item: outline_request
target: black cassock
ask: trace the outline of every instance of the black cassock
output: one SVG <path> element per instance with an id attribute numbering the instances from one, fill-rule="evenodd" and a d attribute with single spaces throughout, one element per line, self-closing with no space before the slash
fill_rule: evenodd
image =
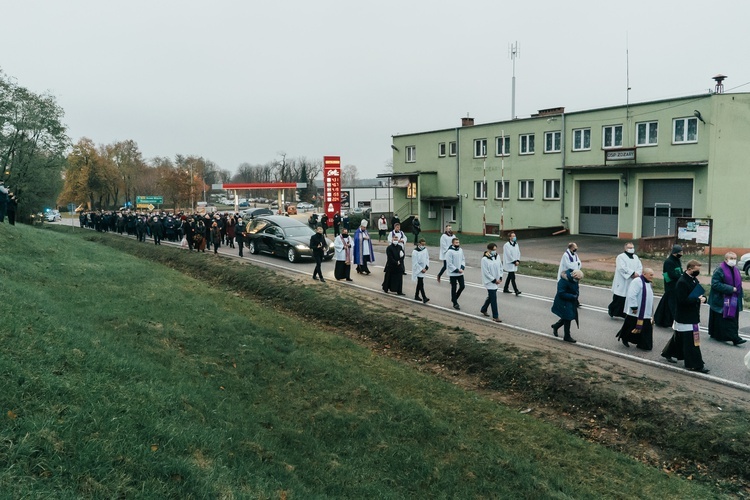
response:
<path id="1" fill-rule="evenodd" d="M 384 281 L 382 285 L 383 291 L 387 292 L 391 291 L 402 295 L 403 275 L 402 266 L 404 254 L 400 245 L 390 244 L 386 250 L 386 260 Z"/>

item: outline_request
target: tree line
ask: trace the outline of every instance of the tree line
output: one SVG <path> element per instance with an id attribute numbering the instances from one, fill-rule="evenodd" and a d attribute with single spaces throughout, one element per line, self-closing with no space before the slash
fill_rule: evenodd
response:
<path id="1" fill-rule="evenodd" d="M 127 140 L 98 145 L 85 136 L 73 144 L 63 123 L 64 111 L 50 93 L 38 94 L 23 87 L 0 70 L 0 178 L 19 198 L 19 220 L 28 220 L 28 216 L 46 207 L 74 205 L 90 210 L 112 210 L 130 203 L 135 206 L 137 196 L 163 196 L 166 208 L 190 209 L 196 201 L 207 200 L 214 183 L 257 183 L 286 182 L 307 183 L 307 188 L 286 191 L 284 199 L 295 200 L 295 194 L 303 201 L 315 201 L 314 179 L 323 171 L 322 159 L 311 160 L 305 157 L 289 158 L 285 152 L 278 153 L 278 158 L 263 164 L 242 163 L 235 174 L 221 168 L 213 162 L 201 156 L 177 154 L 172 158 L 166 156 L 145 159 L 136 142 Z M 258 191 L 246 193 L 254 197 L 275 197 L 276 191 Z M 356 179 L 356 167 L 347 165 L 341 172 Z"/>

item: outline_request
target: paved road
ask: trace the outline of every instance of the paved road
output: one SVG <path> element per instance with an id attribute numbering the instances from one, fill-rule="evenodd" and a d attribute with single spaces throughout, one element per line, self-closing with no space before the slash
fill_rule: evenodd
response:
<path id="1" fill-rule="evenodd" d="M 711 370 L 710 374 L 704 375 L 686 371 L 681 361 L 676 364 L 667 363 L 659 354 L 673 333 L 670 329 L 654 327 L 654 351 L 646 352 L 633 347 L 627 348 L 617 341 L 615 335 L 622 323 L 622 319 L 613 319 L 608 316 L 607 307 L 612 297 L 610 289 L 585 285 L 585 278 L 581 285 L 580 330 L 573 325 L 572 335 L 578 341 L 576 348 L 600 350 L 687 376 L 705 378 L 750 392 L 750 371 L 745 367 L 743 360 L 750 343 L 740 346 L 714 341 L 707 334 L 708 307 L 702 306 L 701 348 L 706 367 Z M 550 311 L 557 284 L 553 279 L 517 275 L 517 283 L 523 293 L 519 296 L 498 293 L 498 301 L 502 325 L 498 325 L 498 337 L 507 334 L 502 327 L 520 330 L 549 338 L 550 342 L 563 341 L 552 336 L 550 325 L 558 319 Z M 454 311 L 450 299 L 450 286 L 446 278 L 439 285 L 434 277 L 442 265 L 436 258 L 437 253 L 433 248 L 431 266 L 425 282 L 426 295 L 432 300 L 426 306 L 413 300 L 414 285 L 410 275 L 404 277 L 404 298 L 389 293 L 389 301 L 403 301 L 405 306 L 441 308 L 454 314 L 458 325 L 465 316 L 484 319 L 478 311 L 486 297 L 486 291 L 481 283 L 478 257 L 474 258 L 474 252 L 467 252 L 466 288 L 460 299 L 461 311 Z M 372 272 L 371 276 L 359 275 L 352 268 L 353 282 L 336 282 L 333 276 L 333 262 L 323 262 L 323 272 L 329 283 L 319 285 L 351 287 L 354 294 L 359 287 L 385 294 L 381 290 L 383 274 L 384 246 L 376 246 L 376 264 L 370 266 Z M 305 260 L 293 264 L 284 259 L 267 255 L 250 255 L 246 250 L 244 260 L 309 276 L 312 285 L 313 262 Z M 740 319 L 740 332 L 744 338 L 750 339 L 750 312 L 742 311 Z M 238 258 L 236 249 L 222 247 L 219 252 L 223 255 Z M 410 270 L 410 251 L 405 266 Z"/>

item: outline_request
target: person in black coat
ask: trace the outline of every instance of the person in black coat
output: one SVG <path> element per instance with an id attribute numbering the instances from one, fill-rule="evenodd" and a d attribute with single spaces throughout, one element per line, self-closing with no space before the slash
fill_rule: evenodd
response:
<path id="1" fill-rule="evenodd" d="M 419 235 L 421 231 L 421 224 L 418 218 L 416 217 L 415 216 L 412 222 L 412 231 L 414 235 L 414 239 L 415 245 L 416 245 L 419 239 Z"/>
<path id="2" fill-rule="evenodd" d="M 664 287 L 665 291 L 660 301 L 654 314 L 654 324 L 661 327 L 667 328 L 671 328 L 674 320 L 675 308 L 675 289 L 677 282 L 683 274 L 681 266 L 682 248 L 679 244 L 675 244 L 669 257 L 664 261 L 663 266 Z"/>
<path id="3" fill-rule="evenodd" d="M 578 319 L 577 312 L 577 306 L 579 294 L 579 282 L 583 277 L 583 272 L 579 270 L 572 270 L 568 269 L 563 276 L 558 281 L 556 293 L 551 311 L 561 318 L 557 322 L 551 325 L 555 337 L 558 337 L 558 331 L 561 326 L 564 330 L 564 336 L 563 340 L 572 343 L 577 343 L 570 334 L 570 330 L 571 322 Z"/>
<path id="4" fill-rule="evenodd" d="M 392 242 L 386 249 L 386 262 L 384 270 L 385 274 L 382 286 L 383 291 L 387 293 L 390 291 L 396 292 L 398 296 L 405 295 L 402 291 L 403 279 L 403 270 L 404 251 L 399 242 L 398 237 L 393 237 Z"/>
<path id="5" fill-rule="evenodd" d="M 322 227 L 324 236 L 327 235 L 328 221 L 328 217 L 326 213 L 323 213 L 320 218 L 320 226 Z"/>
<path id="6" fill-rule="evenodd" d="M 312 277 L 316 280 L 320 279 L 321 282 L 325 282 L 322 272 L 321 267 L 325 252 L 328 246 L 328 242 L 325 236 L 324 237 L 322 227 L 318 226 L 314 235 L 311 236 L 310 243 L 309 245 L 313 252 L 313 257 L 316 265 Z"/>
<path id="7" fill-rule="evenodd" d="M 338 236 L 340 232 L 340 228 L 342 220 L 339 211 L 338 213 L 337 211 L 333 217 L 333 222 L 334 236 Z"/>
<path id="8" fill-rule="evenodd" d="M 9 192 L 9 197 L 7 207 L 7 211 L 8 221 L 11 225 L 15 225 L 16 216 L 18 203 L 18 200 L 16 196 L 13 192 Z"/>
<path id="9" fill-rule="evenodd" d="M 684 359 L 685 367 L 690 370 L 705 373 L 709 372 L 704 365 L 700 348 L 699 324 L 700 320 L 700 306 L 707 301 L 703 289 L 697 278 L 700 273 L 701 264 L 696 260 L 692 260 L 687 263 L 687 269 L 676 283 L 675 292 L 675 303 L 674 332 L 672 337 L 663 350 L 661 355 L 669 362 L 676 362 L 673 358 Z"/>

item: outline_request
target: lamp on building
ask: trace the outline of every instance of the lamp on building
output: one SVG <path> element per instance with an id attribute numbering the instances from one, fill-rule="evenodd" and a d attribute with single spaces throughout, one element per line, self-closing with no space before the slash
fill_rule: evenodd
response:
<path id="1" fill-rule="evenodd" d="M 702 117 L 700 111 L 696 110 L 694 110 L 694 116 L 703 123 L 705 124 L 706 123 Z"/>
<path id="2" fill-rule="evenodd" d="M 391 147 L 394 151 L 398 152 L 400 151 L 396 146 L 392 144 Z"/>

